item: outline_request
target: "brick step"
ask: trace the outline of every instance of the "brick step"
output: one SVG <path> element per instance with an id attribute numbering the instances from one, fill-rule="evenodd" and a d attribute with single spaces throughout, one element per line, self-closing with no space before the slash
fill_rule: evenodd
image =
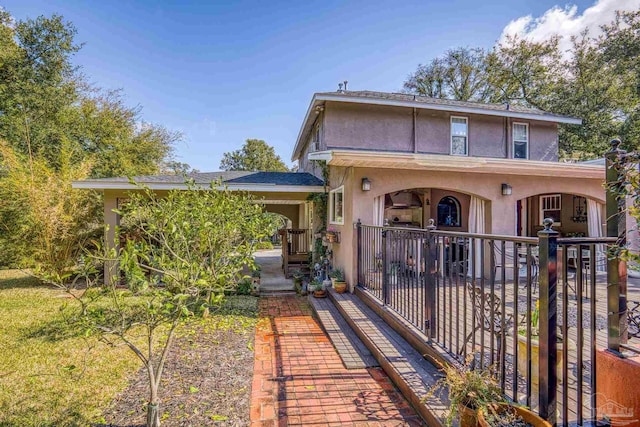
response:
<path id="1" fill-rule="evenodd" d="M 444 426 L 449 406 L 446 389 L 440 391 L 425 399 L 428 393 L 442 376 L 437 367 L 427 360 L 378 315 L 353 293 L 338 294 L 331 288 L 329 295 L 340 312 L 349 325 L 368 348 L 381 366 L 417 412 L 429 426 Z"/>
<path id="2" fill-rule="evenodd" d="M 351 328 L 335 306 L 332 301 L 327 298 L 316 298 L 309 296 L 310 302 L 318 321 L 329 337 L 344 365 L 348 369 L 357 369 L 371 367 L 378 367 L 379 364 L 368 349 Z"/>

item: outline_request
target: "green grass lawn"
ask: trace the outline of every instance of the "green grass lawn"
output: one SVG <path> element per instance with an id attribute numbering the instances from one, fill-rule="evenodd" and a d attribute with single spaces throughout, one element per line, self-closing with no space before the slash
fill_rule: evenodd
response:
<path id="1" fill-rule="evenodd" d="M 125 347 L 110 348 L 94 339 L 89 340 L 68 334 L 59 311 L 62 305 L 69 302 L 62 291 L 38 285 L 36 280 L 19 271 L 0 269 L 0 426 L 64 426 L 85 425 L 99 420 L 102 410 L 117 393 L 126 387 L 128 374 L 135 372 L 140 366 L 139 362 L 129 354 Z"/>
<path id="2" fill-rule="evenodd" d="M 140 370 L 142 363 L 124 346 L 110 347 L 94 338 L 87 338 L 71 329 L 62 316 L 61 309 L 64 305 L 75 303 L 60 290 L 40 285 L 34 278 L 15 270 L 0 270 L 0 427 L 61 426 L 84 426 L 105 422 L 105 417 L 125 415 L 127 425 L 129 414 L 139 414 L 147 396 L 147 388 Z M 257 316 L 257 298 L 246 296 L 229 296 L 219 310 L 214 311 L 210 317 L 190 319 L 177 330 L 177 343 L 169 357 L 177 360 L 184 359 L 188 351 L 194 352 L 183 365 L 168 367 L 160 394 L 165 408 L 171 408 L 171 416 L 176 423 L 167 420 L 166 426 L 179 425 L 182 418 L 195 416 L 187 412 L 188 405 L 178 399 L 185 381 L 192 383 L 203 380 L 197 374 L 192 378 L 189 374 L 209 365 L 208 377 L 215 378 L 222 362 L 227 363 L 231 379 L 213 381 L 221 388 L 226 380 L 235 391 L 238 378 L 250 385 L 253 363 L 252 344 L 253 332 Z M 205 407 L 216 413 L 241 411 L 240 418 L 248 423 L 248 408 L 249 388 L 233 404 L 232 410 L 223 405 L 229 398 L 226 389 L 219 390 L 202 386 L 199 392 L 202 402 L 189 395 L 189 402 L 195 401 L 195 412 Z M 244 362 L 233 360 L 234 354 L 242 354 Z M 242 376 L 234 374 L 235 369 L 242 369 Z M 229 348 L 231 342 L 236 348 Z"/>

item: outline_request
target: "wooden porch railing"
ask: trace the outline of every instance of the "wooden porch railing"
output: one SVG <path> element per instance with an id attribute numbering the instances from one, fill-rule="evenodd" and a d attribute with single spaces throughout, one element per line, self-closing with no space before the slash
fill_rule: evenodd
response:
<path id="1" fill-rule="evenodd" d="M 290 277 L 292 269 L 305 269 L 308 264 L 309 254 L 311 251 L 311 230 L 307 229 L 282 229 L 278 232 L 282 235 L 282 246 L 283 268 L 285 277 Z"/>

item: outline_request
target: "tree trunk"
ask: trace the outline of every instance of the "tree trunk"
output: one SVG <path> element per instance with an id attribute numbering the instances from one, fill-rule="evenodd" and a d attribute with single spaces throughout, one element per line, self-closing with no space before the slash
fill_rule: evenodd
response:
<path id="1" fill-rule="evenodd" d="M 160 427 L 159 404 L 148 403 L 147 408 L 147 419 L 146 423 L 147 427 Z"/>

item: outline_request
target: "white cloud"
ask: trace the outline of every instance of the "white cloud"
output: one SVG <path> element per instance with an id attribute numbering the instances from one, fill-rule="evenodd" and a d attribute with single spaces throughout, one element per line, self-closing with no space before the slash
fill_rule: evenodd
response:
<path id="1" fill-rule="evenodd" d="M 555 6 L 545 12 L 542 16 L 535 18 L 531 15 L 520 17 L 510 22 L 503 30 L 500 41 L 504 40 L 509 35 L 517 35 L 528 40 L 536 42 L 544 41 L 555 35 L 561 36 L 560 46 L 563 52 L 569 50 L 571 46 L 571 37 L 580 35 L 583 30 L 589 30 L 589 36 L 598 36 L 601 32 L 600 26 L 611 22 L 615 17 L 615 11 L 630 11 L 640 9 L 640 0 L 597 0 L 592 6 L 584 10 L 582 14 L 578 14 L 578 8 L 574 5 L 568 5 L 563 8 L 559 6 Z"/>

